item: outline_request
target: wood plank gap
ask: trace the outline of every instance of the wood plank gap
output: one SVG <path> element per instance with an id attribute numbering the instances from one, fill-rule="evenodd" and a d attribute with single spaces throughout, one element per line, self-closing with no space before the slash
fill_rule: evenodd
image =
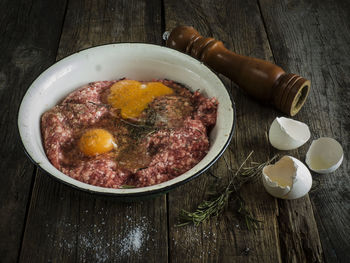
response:
<path id="1" fill-rule="evenodd" d="M 18 252 L 18 254 L 16 262 L 20 262 L 19 261 L 21 254 L 23 242 L 23 239 L 27 225 L 27 221 L 29 212 L 30 204 L 31 206 L 32 196 L 33 190 L 36 176 L 38 169 L 35 165 L 34 167 L 31 183 L 30 185 L 30 189 L 27 200 L 28 200 L 26 207 L 25 215 L 24 218 L 24 222 L 21 235 L 21 243 Z"/>
<path id="2" fill-rule="evenodd" d="M 273 49 L 272 50 L 271 42 L 267 29 L 266 22 L 264 17 L 262 11 L 260 0 L 257 0 L 257 4 L 260 15 L 264 29 L 266 36 L 268 44 L 268 48 L 269 48 L 272 55 L 272 58 L 275 63 L 276 63 L 276 60 Z"/>
<path id="3" fill-rule="evenodd" d="M 57 59 L 58 55 L 58 52 L 60 47 L 59 43 L 61 43 L 62 34 L 64 29 L 64 26 L 66 18 L 68 8 L 70 0 L 66 0 L 66 3 L 63 16 L 62 22 L 61 24 L 60 35 L 56 50 L 56 61 L 56 62 L 60 61 Z"/>
<path id="4" fill-rule="evenodd" d="M 171 262 L 171 258 L 170 241 L 170 220 L 169 216 L 170 218 L 169 207 L 169 195 L 167 192 L 166 197 L 166 206 L 167 222 L 167 239 L 168 243 L 167 248 L 167 262 Z"/>
<path id="5" fill-rule="evenodd" d="M 161 0 L 161 40 L 162 46 L 165 46 L 165 40 L 163 39 L 163 35 L 166 30 L 165 17 L 165 5 L 164 0 Z M 168 195 L 167 193 L 167 197 L 168 199 Z"/>
<path id="6" fill-rule="evenodd" d="M 275 199 L 276 206 L 277 208 L 276 217 L 274 218 L 275 222 L 274 225 L 275 227 L 276 239 L 278 242 L 276 243 L 277 249 L 277 253 L 279 262 L 283 262 L 282 259 L 281 246 L 280 231 L 279 233 L 280 229 L 278 219 L 280 213 L 279 210 L 280 210 L 279 208 L 277 199 Z M 266 31 L 266 28 L 265 29 Z"/>
<path id="7" fill-rule="evenodd" d="M 78 234 L 81 230 L 81 228 L 80 221 L 81 223 L 82 219 L 81 213 L 78 213 L 77 218 L 77 219 L 79 223 L 78 225 L 77 223 L 77 228 L 76 230 Z M 79 258 L 79 247 L 80 246 L 76 245 L 74 251 L 75 249 L 75 260 L 73 261 L 77 262 Z M 78 211 L 81 211 L 81 199 L 79 199 L 78 202 Z M 76 244 L 79 244 L 79 237 L 80 237 L 79 235 L 75 235 L 75 238 Z"/>

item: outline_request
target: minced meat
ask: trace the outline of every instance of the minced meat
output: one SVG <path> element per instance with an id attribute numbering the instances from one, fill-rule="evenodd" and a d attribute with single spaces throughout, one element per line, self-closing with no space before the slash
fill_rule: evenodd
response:
<path id="1" fill-rule="evenodd" d="M 112 188 L 119 188 L 125 185 L 139 187 L 154 185 L 171 179 L 187 171 L 197 164 L 207 153 L 209 149 L 209 142 L 208 135 L 216 120 L 218 101 L 214 98 L 206 98 L 198 91 L 192 93 L 182 85 L 169 80 L 157 80 L 173 90 L 173 94 L 158 97 L 153 100 L 137 119 L 123 119 L 119 111 L 108 104 L 107 99 L 110 87 L 118 81 L 103 81 L 91 83 L 69 94 L 62 102 L 43 114 L 41 121 L 41 128 L 44 147 L 49 160 L 58 169 L 67 175 L 77 180 L 93 185 Z M 80 152 L 78 145 L 79 139 L 85 131 L 94 128 L 105 129 L 115 137 L 117 148 L 109 152 L 94 156 L 87 156 Z"/>

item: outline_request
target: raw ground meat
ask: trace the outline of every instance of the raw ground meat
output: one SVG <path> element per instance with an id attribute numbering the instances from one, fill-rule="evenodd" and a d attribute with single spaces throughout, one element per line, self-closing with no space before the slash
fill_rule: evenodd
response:
<path id="1" fill-rule="evenodd" d="M 148 138 L 148 148 L 150 152 L 156 152 L 148 168 L 142 169 L 135 174 L 135 185 L 139 187 L 157 184 L 173 178 L 185 172 L 190 169 L 200 161 L 206 154 L 209 148 L 209 141 L 206 132 L 206 128 L 201 121 L 187 118 L 182 128 L 173 130 L 162 130 L 154 134 Z"/>
<path id="2" fill-rule="evenodd" d="M 93 185 L 112 188 L 118 188 L 124 185 L 131 185 L 141 187 L 157 184 L 171 179 L 187 171 L 197 164 L 207 153 L 209 149 L 208 133 L 215 124 L 218 104 L 215 98 L 207 99 L 197 91 L 193 93 L 181 85 L 169 80 L 157 80 L 174 89 L 174 94 L 156 98 L 141 115 L 138 120 L 123 120 L 117 110 L 107 105 L 107 96 L 109 89 L 116 81 L 103 81 L 91 83 L 69 94 L 62 102 L 43 114 L 41 122 L 41 128 L 45 151 L 51 163 L 58 169 L 67 175 L 77 180 Z M 77 142 L 84 131 L 92 128 L 103 128 L 112 133 L 118 146 L 115 151 L 91 157 L 84 156 L 77 146 Z"/>

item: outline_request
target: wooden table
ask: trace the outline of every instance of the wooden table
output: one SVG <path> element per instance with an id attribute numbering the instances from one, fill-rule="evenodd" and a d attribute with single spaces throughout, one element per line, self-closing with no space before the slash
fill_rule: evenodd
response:
<path id="1" fill-rule="evenodd" d="M 350 82 L 350 1 L 335 0 L 305 1 L 290 0 L 228 1 L 124 0 L 53 0 L 1 0 L 0 5 L 2 12 L 0 20 L 0 109 L 1 113 L 0 210 L 0 262 L 251 262 L 349 262 L 350 250 L 350 182 L 348 161 L 350 120 L 349 94 Z M 176 227 L 179 211 L 183 208 L 189 210 L 194 209 L 207 195 L 207 190 L 213 179 L 207 173 L 167 194 L 153 199 L 130 203 L 123 203 L 110 198 L 93 195 L 73 189 L 58 182 L 34 166 L 23 152 L 17 131 L 16 115 L 22 96 L 33 80 L 44 70 L 58 60 L 79 50 L 101 44 L 121 42 L 142 42 L 163 45 L 162 33 L 180 24 L 194 26 L 203 36 L 212 36 L 223 41 L 226 47 L 240 54 L 257 57 L 275 62 L 287 71 L 299 74 L 312 81 L 312 89 L 306 104 L 295 118 L 309 125 L 313 139 L 323 136 L 333 137 L 343 144 L 345 159 L 341 167 L 332 174 L 320 175 L 313 173 L 314 186 L 307 197 L 291 201 L 277 200 L 266 193 L 260 181 L 242 187 L 241 194 L 248 208 L 262 223 L 257 231 L 248 231 L 231 203 L 223 215 L 212 219 L 199 226 Z M 266 134 L 273 119 L 282 114 L 272 108 L 258 103 L 246 95 L 227 79 L 220 76 L 235 100 L 237 111 L 237 123 L 234 137 L 225 156 L 237 168 L 251 150 L 255 151 L 252 159 L 260 162 L 277 153 L 291 155 L 303 161 L 310 142 L 295 151 L 279 152 L 269 145 Z M 212 173 L 224 176 L 228 173 L 221 158 L 211 169 Z"/>

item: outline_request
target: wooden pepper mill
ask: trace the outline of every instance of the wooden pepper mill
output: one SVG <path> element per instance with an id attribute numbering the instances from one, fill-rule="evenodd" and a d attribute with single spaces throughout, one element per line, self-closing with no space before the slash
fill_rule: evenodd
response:
<path id="1" fill-rule="evenodd" d="M 169 33 L 167 31 L 164 35 L 167 46 L 190 55 L 195 58 L 203 62 L 214 70 L 224 75 L 229 78 L 248 93 L 257 99 L 265 103 L 273 104 L 276 108 L 293 117 L 302 107 L 308 95 L 311 82 L 295 74 L 288 74 L 281 68 L 276 65 L 264 60 L 239 55 L 225 48 L 222 42 L 218 41 L 213 38 L 205 38 L 198 33 L 193 27 L 183 26 L 178 26 Z"/>

